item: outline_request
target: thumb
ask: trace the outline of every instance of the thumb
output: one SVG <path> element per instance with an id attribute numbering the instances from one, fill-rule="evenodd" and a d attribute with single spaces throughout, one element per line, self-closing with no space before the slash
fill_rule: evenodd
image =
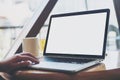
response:
<path id="1" fill-rule="evenodd" d="M 28 61 L 23 61 L 21 62 L 20 62 L 16 64 L 15 63 L 16 68 L 25 67 L 30 65 L 31 63 Z"/>

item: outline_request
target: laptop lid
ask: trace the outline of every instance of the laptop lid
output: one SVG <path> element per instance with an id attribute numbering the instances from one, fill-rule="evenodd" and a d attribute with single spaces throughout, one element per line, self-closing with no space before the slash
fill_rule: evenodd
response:
<path id="1" fill-rule="evenodd" d="M 97 58 L 104 59 L 105 55 L 106 46 L 107 36 L 107 31 L 108 27 L 109 17 L 110 10 L 108 9 L 102 9 L 100 10 L 95 10 L 80 12 L 69 13 L 61 14 L 52 15 L 50 18 L 50 20 L 48 30 L 45 47 L 44 51 L 44 55 L 46 56 L 59 57 L 82 58 Z"/>

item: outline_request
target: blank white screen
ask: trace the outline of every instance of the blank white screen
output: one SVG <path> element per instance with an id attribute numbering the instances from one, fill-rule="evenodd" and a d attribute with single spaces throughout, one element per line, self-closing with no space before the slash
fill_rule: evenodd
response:
<path id="1" fill-rule="evenodd" d="M 51 27 L 50 28 L 48 40 L 46 48 L 46 53 L 50 54 L 51 53 L 58 54 L 56 53 L 63 54 L 67 54 L 88 55 L 102 55 L 103 46 L 104 38 L 105 27 L 106 19 L 106 13 L 98 13 L 94 14 L 80 15 L 72 16 L 62 17 L 58 17 L 52 18 L 51 25 L 50 25 Z"/>

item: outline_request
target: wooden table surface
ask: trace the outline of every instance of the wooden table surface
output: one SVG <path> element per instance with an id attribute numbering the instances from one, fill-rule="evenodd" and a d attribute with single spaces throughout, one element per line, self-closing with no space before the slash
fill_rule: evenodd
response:
<path id="1" fill-rule="evenodd" d="M 77 73 L 72 74 L 57 72 L 48 71 L 38 70 L 20 70 L 15 73 L 14 78 L 16 80 L 79 80 L 84 76 L 81 76 L 81 73 L 87 73 L 91 72 L 100 71 L 106 70 L 105 66 L 102 62 L 101 64 L 98 64 L 88 68 L 84 70 Z"/>

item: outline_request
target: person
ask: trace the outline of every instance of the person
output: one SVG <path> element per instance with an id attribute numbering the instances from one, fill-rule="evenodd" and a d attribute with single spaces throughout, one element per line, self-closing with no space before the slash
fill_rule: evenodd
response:
<path id="1" fill-rule="evenodd" d="M 0 72 L 5 72 L 9 74 L 9 73 L 14 72 L 14 70 L 18 69 L 19 68 L 26 67 L 32 64 L 38 64 L 39 62 L 40 61 L 31 54 L 29 53 L 19 53 L 21 54 L 17 54 L 9 58 L 2 61 L 0 61 Z"/>

